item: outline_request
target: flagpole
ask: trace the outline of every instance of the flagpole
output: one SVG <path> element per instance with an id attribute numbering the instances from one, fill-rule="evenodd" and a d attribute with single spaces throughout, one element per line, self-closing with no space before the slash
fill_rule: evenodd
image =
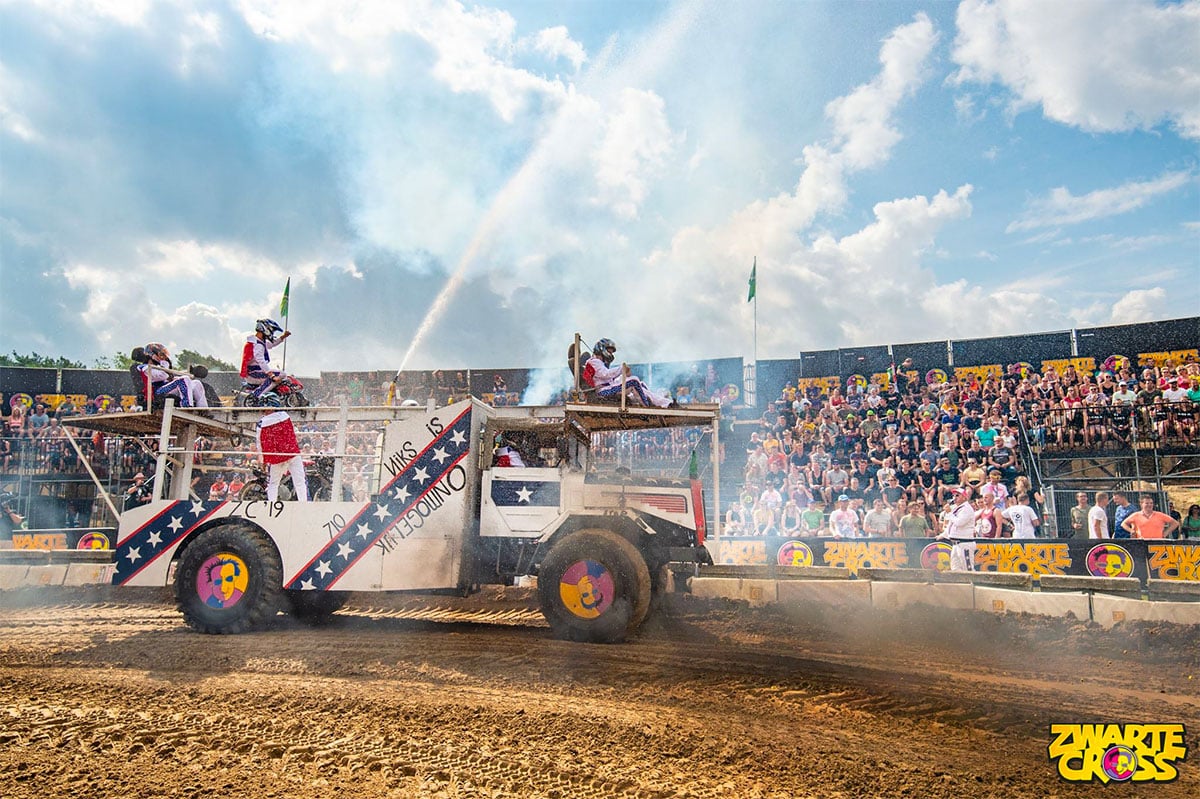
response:
<path id="1" fill-rule="evenodd" d="M 757 289 L 757 257 L 755 256 L 753 261 L 752 270 L 749 282 L 749 290 L 748 301 L 753 301 L 754 305 L 753 316 L 753 367 L 751 373 L 755 386 L 753 397 L 753 405 L 757 406 Z"/>
<path id="2" fill-rule="evenodd" d="M 288 329 L 288 319 L 290 311 L 290 304 L 289 300 L 290 290 L 290 275 L 287 280 L 281 302 L 281 312 L 284 323 L 284 332 L 287 333 Z M 287 335 L 283 340 L 283 350 L 281 362 L 281 371 L 286 372 L 287 340 Z"/>

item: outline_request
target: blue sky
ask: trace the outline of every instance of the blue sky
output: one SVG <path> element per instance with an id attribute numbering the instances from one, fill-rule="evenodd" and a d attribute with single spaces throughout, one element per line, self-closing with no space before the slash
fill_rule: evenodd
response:
<path id="1" fill-rule="evenodd" d="M 234 359 L 255 318 L 277 313 L 284 281 L 292 278 L 288 368 L 309 375 L 319 370 L 558 365 L 574 331 L 617 339 L 624 357 L 636 361 L 753 355 L 753 307 L 745 301 L 751 262 L 758 262 L 758 356 L 773 359 L 838 346 L 974 337 L 1190 316 L 1200 311 L 1200 2 L 965 0 L 961 2 L 523 2 L 470 5 L 434 0 L 163 2 L 0 0 L 0 350 L 61 355 L 87 361 L 154 340 Z"/>

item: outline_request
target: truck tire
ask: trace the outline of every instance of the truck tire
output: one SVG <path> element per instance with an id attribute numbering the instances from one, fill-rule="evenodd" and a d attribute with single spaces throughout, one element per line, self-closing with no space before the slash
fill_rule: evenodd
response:
<path id="1" fill-rule="evenodd" d="M 289 614 L 295 618 L 310 624 L 317 625 L 329 622 L 330 616 L 343 607 L 349 599 L 349 592 L 341 591 L 315 591 L 285 590 L 285 597 Z"/>
<path id="2" fill-rule="evenodd" d="M 538 575 L 538 587 L 541 610 L 556 637 L 580 642 L 613 643 L 622 641 L 640 625 L 647 615 L 651 593 L 649 572 L 643 557 L 629 541 L 609 530 L 590 528 L 572 533 L 555 544 L 542 562 Z"/>
<path id="3" fill-rule="evenodd" d="M 208 634 L 234 634 L 254 629 L 276 615 L 281 606 L 282 584 L 282 568 L 279 555 L 269 538 L 259 529 L 246 523 L 216 527 L 202 533 L 184 551 L 176 571 L 175 588 L 177 605 L 188 625 L 197 631 Z"/>

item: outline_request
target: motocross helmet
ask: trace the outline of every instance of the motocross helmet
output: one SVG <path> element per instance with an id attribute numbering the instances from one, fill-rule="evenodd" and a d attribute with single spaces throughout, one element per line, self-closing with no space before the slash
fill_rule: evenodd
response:
<path id="1" fill-rule="evenodd" d="M 159 362 L 168 362 L 171 360 L 169 351 L 162 343 L 152 342 L 144 346 L 144 352 L 152 361 Z"/>
<path id="2" fill-rule="evenodd" d="M 611 365 L 617 348 L 615 342 L 607 338 L 601 338 L 595 344 L 593 348 L 593 354 L 602 359 L 607 367 Z"/>
<path id="3" fill-rule="evenodd" d="M 275 342 L 278 334 L 282 332 L 282 327 L 272 319 L 265 318 L 257 320 L 255 328 L 256 333 L 261 333 L 267 341 Z"/>

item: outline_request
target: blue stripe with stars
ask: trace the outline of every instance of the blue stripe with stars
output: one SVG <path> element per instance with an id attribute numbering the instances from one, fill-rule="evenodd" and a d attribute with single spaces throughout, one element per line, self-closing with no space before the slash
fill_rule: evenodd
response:
<path id="1" fill-rule="evenodd" d="M 468 454 L 471 411 L 469 407 L 452 422 L 394 478 L 381 488 L 379 494 L 345 525 L 285 586 L 289 589 L 312 590 L 327 590 L 363 557 L 392 527 L 421 501 Z"/>
<path id="2" fill-rule="evenodd" d="M 560 501 L 560 483 L 548 481 L 493 480 L 491 487 L 491 498 L 494 504 L 501 507 L 522 506 L 546 507 L 550 506 L 557 507 Z"/>
<path id="3" fill-rule="evenodd" d="M 219 510 L 227 502 L 174 501 L 119 543 L 116 550 L 113 585 L 124 585 L 162 555 L 185 538 Z"/>

